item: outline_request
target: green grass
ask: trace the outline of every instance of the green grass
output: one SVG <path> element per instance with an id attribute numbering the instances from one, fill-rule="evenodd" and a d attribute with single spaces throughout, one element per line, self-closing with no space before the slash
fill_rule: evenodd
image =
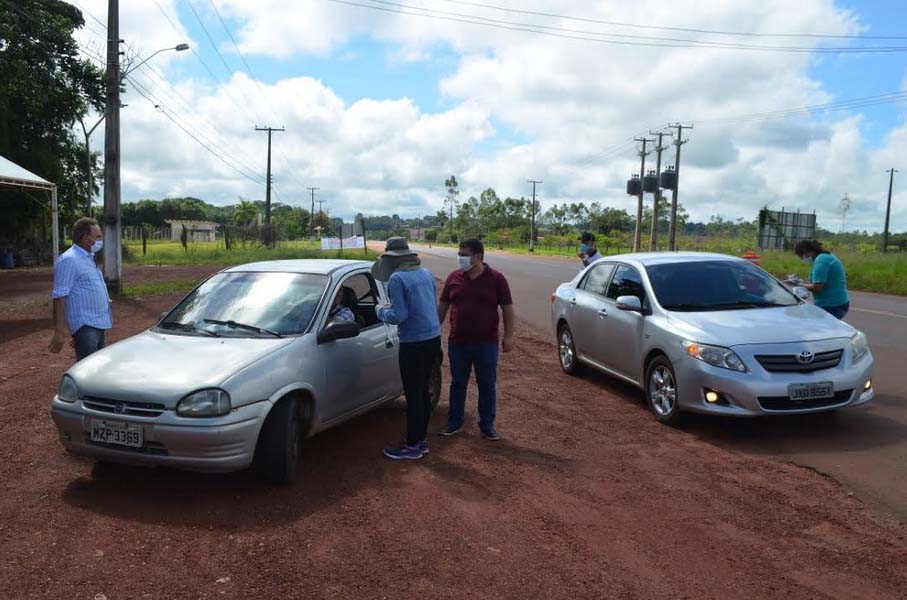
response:
<path id="1" fill-rule="evenodd" d="M 126 284 L 121 291 L 120 296 L 127 297 L 140 297 L 154 295 L 163 295 L 181 293 L 187 293 L 197 286 L 200 280 L 189 280 L 184 280 L 145 282 L 130 284 Z"/>
<path id="2" fill-rule="evenodd" d="M 222 241 L 190 243 L 186 251 L 179 242 L 155 241 L 147 243 L 147 254 L 143 255 L 141 242 L 125 242 L 124 247 L 128 249 L 127 263 L 140 265 L 188 265 L 197 264 L 230 265 L 267 260 L 292 259 L 313 259 L 340 258 L 358 260 L 372 260 L 376 257 L 373 252 L 364 250 L 322 251 L 318 242 L 306 241 L 293 241 L 281 242 L 274 248 L 265 248 L 253 243 L 248 244 L 244 247 L 239 243 L 232 250 L 227 251 Z"/>

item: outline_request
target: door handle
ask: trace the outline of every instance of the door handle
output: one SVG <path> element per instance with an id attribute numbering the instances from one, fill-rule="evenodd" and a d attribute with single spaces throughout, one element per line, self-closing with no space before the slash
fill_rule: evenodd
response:
<path id="1" fill-rule="evenodd" d="M 601 318 L 605 318 L 608 314 L 606 309 L 602 309 L 598 311 L 598 316 Z"/>
<path id="2" fill-rule="evenodd" d="M 575 306 L 577 303 L 577 302 L 576 298 L 572 298 L 569 303 L 571 306 Z"/>

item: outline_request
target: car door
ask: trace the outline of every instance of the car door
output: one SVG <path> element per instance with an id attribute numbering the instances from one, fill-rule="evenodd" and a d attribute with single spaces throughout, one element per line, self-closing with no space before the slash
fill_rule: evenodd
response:
<path id="1" fill-rule="evenodd" d="M 616 268 L 606 289 L 604 312 L 596 339 L 595 354 L 603 366 L 634 381 L 638 380 L 639 366 L 642 360 L 639 355 L 641 346 L 645 317 L 638 312 L 619 310 L 616 301 L 619 296 L 636 296 L 643 306 L 647 305 L 645 291 L 640 273 L 636 268 L 621 263 Z"/>
<path id="2" fill-rule="evenodd" d="M 602 311 L 606 308 L 605 294 L 612 274 L 615 268 L 615 263 L 611 262 L 600 261 L 589 269 L 577 287 L 576 294 L 568 309 L 568 321 L 571 327 L 577 352 L 580 356 L 597 362 L 601 359 L 597 355 L 597 336 L 603 320 Z"/>
<path id="3" fill-rule="evenodd" d="M 325 379 L 328 401 L 324 407 L 325 421 L 331 421 L 356 411 L 387 397 L 399 382 L 399 371 L 397 363 L 397 349 L 388 333 L 388 328 L 377 319 L 375 308 L 378 302 L 378 288 L 370 273 L 359 271 L 346 276 L 334 285 L 327 298 L 329 304 L 344 286 L 355 291 L 356 303 L 350 307 L 360 327 L 359 335 L 353 338 L 337 340 L 322 344 L 318 347 L 325 366 Z M 330 320 L 326 310 L 319 327 L 324 328 Z"/>

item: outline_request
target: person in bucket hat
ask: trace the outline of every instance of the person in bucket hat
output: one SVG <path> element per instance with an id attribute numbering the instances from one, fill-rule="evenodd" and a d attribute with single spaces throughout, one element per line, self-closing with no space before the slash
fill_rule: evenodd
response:
<path id="1" fill-rule="evenodd" d="M 377 280 L 386 282 L 390 304 L 377 309 L 378 318 L 385 323 L 397 325 L 399 341 L 399 367 L 407 406 L 406 435 L 403 445 L 384 449 L 384 456 L 395 460 L 418 460 L 429 451 L 426 439 L 428 425 L 432 410 L 429 382 L 433 366 L 441 359 L 441 329 L 438 316 L 434 276 L 422 266 L 417 254 L 410 249 L 403 237 L 394 237 L 387 240 L 385 250 L 372 267 L 372 274 Z"/>

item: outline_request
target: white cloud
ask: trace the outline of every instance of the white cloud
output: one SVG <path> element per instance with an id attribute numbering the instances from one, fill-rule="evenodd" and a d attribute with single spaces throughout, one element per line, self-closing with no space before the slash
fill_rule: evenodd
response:
<path id="1" fill-rule="evenodd" d="M 308 205 L 304 186 L 318 186 L 334 212 L 349 217 L 356 211 L 423 215 L 439 209 L 444 177 L 456 173 L 466 197 L 493 186 L 502 197 L 530 194 L 529 178 L 545 180 L 539 189 L 544 206 L 553 201 L 595 201 L 630 209 L 634 204 L 624 193 L 624 181 L 639 168 L 632 145 L 612 154 L 603 151 L 652 127 L 679 120 L 697 122 L 681 152 L 681 200 L 696 220 L 715 215 L 753 217 L 760 206 L 817 209 L 821 226 L 839 223 L 838 201 L 846 190 L 855 201 L 848 221 L 855 227 L 877 229 L 882 225 L 877 202 L 886 170 L 907 153 L 907 126 L 891 131 L 878 149 L 865 143 L 859 118 L 847 114 L 722 124 L 715 119 L 827 102 L 836 99 L 809 73 L 815 54 L 721 49 L 657 48 L 594 43 L 370 10 L 319 0 L 215 1 L 223 16 L 237 26 L 235 37 L 246 56 L 274 60 L 276 66 L 306 55 L 356 56 L 355 39 L 365 35 L 386 43 L 387 61 L 421 61 L 440 51 L 456 53 L 459 61 L 454 72 L 436 84 L 446 109 L 430 113 L 408 98 L 373 100 L 367 90 L 347 103 L 320 81 L 300 76 L 265 86 L 238 72 L 226 85 L 181 77 L 180 63 L 160 63 L 178 91 L 173 92 L 148 73 L 140 78 L 170 110 L 242 169 L 263 177 L 266 136 L 252 131 L 249 114 L 288 128 L 274 135 L 275 181 L 282 200 Z M 825 0 L 701 1 L 615 3 L 564 0 L 549 2 L 498 2 L 502 6 L 606 20 L 751 32 L 808 31 L 849 34 L 863 30 L 857 16 Z M 261 199 L 264 187 L 244 179 L 200 147 L 132 91 L 124 115 L 124 187 L 126 199 L 187 193 L 220 203 L 232 202 L 239 195 Z M 638 29 L 506 13 L 430 0 L 400 2 L 494 19 L 661 38 L 729 39 L 699 34 Z M 123 4 L 123 35 L 152 51 L 190 37 L 181 23 L 175 31 L 152 3 Z M 816 42 L 808 38 L 753 38 L 745 43 L 807 46 Z M 907 227 L 907 195 L 898 193 L 892 220 L 896 229 Z M 512 130 L 528 141 L 499 148 L 495 123 L 503 136 Z M 83 0 L 98 17 L 105 15 L 104 0 Z M 159 0 L 176 22 L 175 0 Z M 662 162 L 673 164 L 673 147 L 667 148 Z M 173 62 L 176 52 L 158 57 Z"/>

